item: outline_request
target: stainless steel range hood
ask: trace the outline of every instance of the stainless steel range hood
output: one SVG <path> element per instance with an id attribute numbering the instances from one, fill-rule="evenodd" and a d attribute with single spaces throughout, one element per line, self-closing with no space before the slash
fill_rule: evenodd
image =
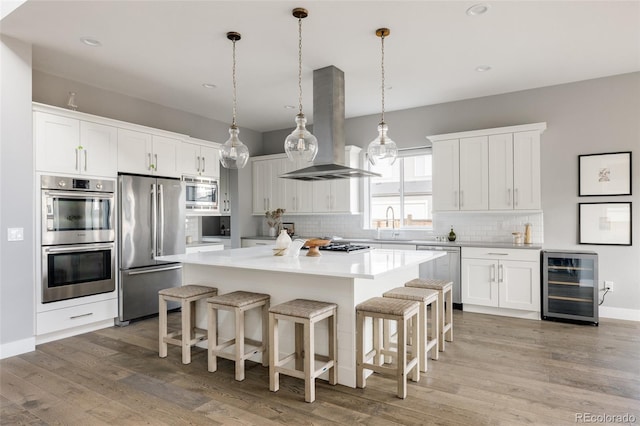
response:
<path id="1" fill-rule="evenodd" d="M 283 178 L 311 181 L 376 176 L 382 175 L 361 169 L 344 166 L 345 146 L 345 99 L 344 72 L 334 66 L 329 66 L 314 71 L 313 78 L 313 97 L 314 112 L 313 133 L 318 140 L 318 152 L 313 166 L 293 171 L 279 176 Z"/>

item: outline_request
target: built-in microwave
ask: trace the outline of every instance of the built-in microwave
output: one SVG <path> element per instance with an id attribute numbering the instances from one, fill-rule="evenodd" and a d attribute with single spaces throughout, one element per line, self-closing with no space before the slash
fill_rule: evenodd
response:
<path id="1" fill-rule="evenodd" d="M 187 214 L 192 213 L 214 213 L 219 212 L 218 203 L 218 181 L 214 179 L 201 177 L 183 176 L 183 181 L 185 182 L 186 206 Z"/>

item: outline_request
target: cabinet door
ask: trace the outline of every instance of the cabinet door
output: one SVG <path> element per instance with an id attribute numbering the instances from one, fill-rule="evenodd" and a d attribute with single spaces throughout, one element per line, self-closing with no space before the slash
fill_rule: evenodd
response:
<path id="1" fill-rule="evenodd" d="M 268 160 L 252 161 L 252 172 L 253 194 L 253 214 L 263 214 L 269 209 L 268 204 L 268 199 L 270 196 L 269 191 L 270 185 L 268 185 L 268 180 L 270 177 Z"/>
<path id="2" fill-rule="evenodd" d="M 492 135 L 488 137 L 489 161 L 488 171 L 489 175 L 489 210 L 513 210 L 513 175 L 514 171 L 513 160 L 513 135 L 509 132 L 508 134 Z"/>
<path id="3" fill-rule="evenodd" d="M 498 267 L 498 279 L 500 287 L 499 292 L 499 307 L 506 308 L 534 311 L 540 311 L 540 277 L 539 264 L 536 262 L 514 261 L 500 261 Z"/>
<path id="4" fill-rule="evenodd" d="M 433 143 L 432 159 L 433 157 L 433 186 L 432 190 L 433 196 L 433 207 L 434 211 L 459 210 L 459 142 L 456 138 L 455 140 L 440 141 Z"/>
<path id="5" fill-rule="evenodd" d="M 42 171 L 69 173 L 80 173 L 81 168 L 80 161 L 80 154 L 79 150 L 80 142 L 79 120 L 67 118 L 40 112 L 35 112 L 35 129 L 36 169 Z"/>
<path id="6" fill-rule="evenodd" d="M 279 178 L 285 171 L 285 161 L 289 161 L 285 158 L 278 158 L 276 159 L 267 160 L 269 164 L 268 171 L 268 193 L 270 194 L 268 198 L 268 210 L 273 210 L 279 208 L 284 208 L 286 195 L 285 190 L 285 179 Z"/>
<path id="7" fill-rule="evenodd" d="M 460 140 L 460 210 L 488 210 L 488 139 L 485 135 L 480 137 L 464 138 Z"/>
<path id="8" fill-rule="evenodd" d="M 521 210 L 537 210 L 541 209 L 540 168 L 540 135 L 539 131 L 530 131 L 514 133 L 514 208 Z"/>
<path id="9" fill-rule="evenodd" d="M 150 134 L 123 129 L 118 129 L 118 172 L 125 172 L 143 174 L 147 174 L 151 173 L 152 157 L 152 137 Z"/>
<path id="10" fill-rule="evenodd" d="M 180 177 L 180 170 L 179 166 L 180 162 L 180 151 L 181 141 L 174 139 L 161 136 L 153 135 L 152 140 L 153 153 L 152 158 L 152 163 L 154 166 L 155 174 L 159 176 L 174 177 Z"/>
<path id="11" fill-rule="evenodd" d="M 200 146 L 201 168 L 201 175 L 218 179 L 220 175 L 219 151 L 217 148 L 206 146 Z"/>
<path id="12" fill-rule="evenodd" d="M 81 159 L 81 173 L 98 176 L 117 177 L 117 128 L 90 122 L 80 121 L 80 141 L 83 148 L 79 152 Z"/>
<path id="13" fill-rule="evenodd" d="M 230 204 L 229 181 L 229 170 L 223 167 L 219 169 L 220 171 L 219 183 L 220 203 L 220 212 L 225 215 L 230 215 Z"/>
<path id="14" fill-rule="evenodd" d="M 180 150 L 180 168 L 181 174 L 188 175 L 197 175 L 200 173 L 201 163 L 200 153 L 201 149 L 200 145 L 184 142 L 182 142 Z"/>
<path id="15" fill-rule="evenodd" d="M 303 212 L 308 213 L 313 211 L 313 200 L 312 195 L 313 187 L 313 183 L 309 182 L 292 179 L 282 179 L 284 186 L 283 201 L 287 212 L 295 213 L 299 213 Z M 307 167 L 311 165 L 311 163 L 301 160 L 299 160 L 292 162 L 287 159 L 284 162 L 284 173 Z"/>
<path id="16" fill-rule="evenodd" d="M 338 179 L 336 180 L 332 180 L 331 193 L 331 207 L 332 211 L 337 212 L 353 213 L 358 211 L 359 205 L 359 200 L 357 188 L 359 181 L 358 179 Z"/>
<path id="17" fill-rule="evenodd" d="M 498 273 L 498 262 L 485 259 L 476 259 L 462 258 L 462 282 L 461 286 L 462 292 L 462 303 L 485 306 L 497 307 L 499 303 L 497 275 Z"/>
<path id="18" fill-rule="evenodd" d="M 331 180 L 325 181 L 319 181 L 313 183 L 313 212 L 329 212 L 332 210 L 331 207 Z"/>

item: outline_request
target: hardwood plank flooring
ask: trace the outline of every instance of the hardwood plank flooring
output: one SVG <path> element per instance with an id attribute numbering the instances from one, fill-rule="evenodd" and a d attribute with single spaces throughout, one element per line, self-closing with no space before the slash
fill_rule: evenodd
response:
<path id="1" fill-rule="evenodd" d="M 257 363 L 247 363 L 245 382 L 235 382 L 233 362 L 220 358 L 217 373 L 208 373 L 205 349 L 193 348 L 191 365 L 182 365 L 179 347 L 170 346 L 168 358 L 160 359 L 157 353 L 158 318 L 134 322 L 127 327 L 114 327 L 41 345 L 33 352 L 0 361 L 0 424 L 5 425 L 138 425 L 142 424 L 161 425 L 271 425 L 356 424 L 379 425 L 506 425 L 529 424 L 552 425 L 575 424 L 579 413 L 634 416 L 632 423 L 640 423 L 640 323 L 603 319 L 598 327 L 553 322 L 525 320 L 454 311 L 454 342 L 448 344 L 438 361 L 429 360 L 429 370 L 418 383 L 409 382 L 407 400 L 396 399 L 394 379 L 375 375 L 368 378 L 366 389 L 353 389 L 318 381 L 316 403 L 304 403 L 304 385 L 302 380 L 281 376 L 281 390 L 275 394 L 268 390 L 268 370 Z M 169 325 L 178 327 L 179 313 L 169 314 Z"/>

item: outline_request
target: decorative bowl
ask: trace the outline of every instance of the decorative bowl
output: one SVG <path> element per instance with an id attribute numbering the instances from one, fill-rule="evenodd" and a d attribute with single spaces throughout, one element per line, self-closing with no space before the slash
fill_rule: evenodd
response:
<path id="1" fill-rule="evenodd" d="M 317 256 L 321 256 L 322 254 L 320 252 L 318 247 L 323 246 L 325 246 L 331 243 L 331 240 L 321 239 L 316 239 L 310 239 L 305 242 L 305 246 L 309 248 L 307 255 L 312 257 Z"/>

